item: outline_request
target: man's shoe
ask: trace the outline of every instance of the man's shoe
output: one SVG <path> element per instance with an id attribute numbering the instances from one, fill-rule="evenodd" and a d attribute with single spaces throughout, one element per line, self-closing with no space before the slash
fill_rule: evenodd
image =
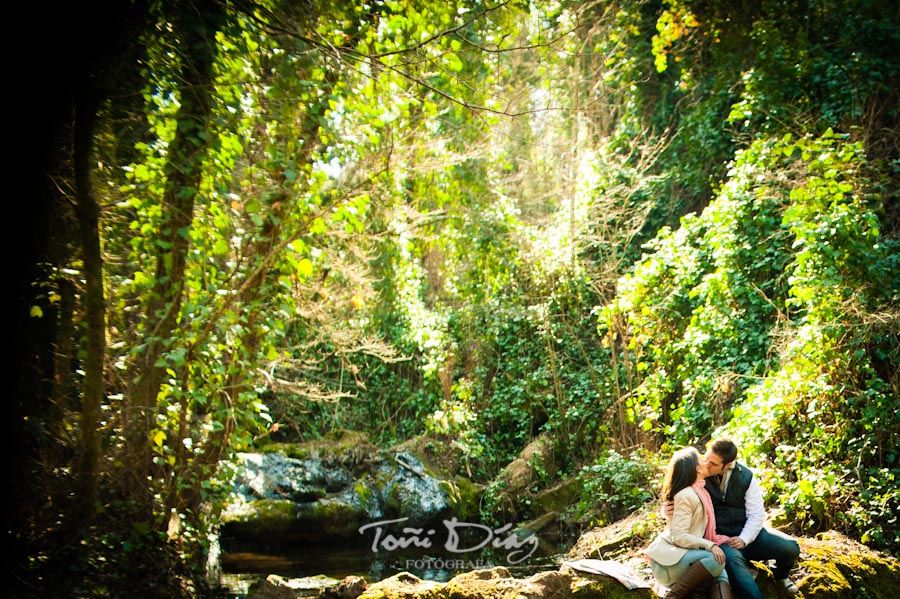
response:
<path id="1" fill-rule="evenodd" d="M 793 582 L 790 578 L 786 578 L 781 580 L 781 582 L 788 594 L 793 595 L 791 596 L 799 594 L 799 589 Z"/>

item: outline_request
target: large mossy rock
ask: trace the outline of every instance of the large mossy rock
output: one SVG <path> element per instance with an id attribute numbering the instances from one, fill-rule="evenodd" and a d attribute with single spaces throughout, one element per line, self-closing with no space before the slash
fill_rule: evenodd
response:
<path id="1" fill-rule="evenodd" d="M 804 599 L 889 599 L 900 597 L 900 560 L 878 552 L 834 532 L 820 533 L 814 538 L 798 538 L 801 548 L 801 555 L 796 578 Z"/>
<path id="2" fill-rule="evenodd" d="M 364 592 L 358 597 L 361 599 L 438 599 L 445 583 L 423 580 L 409 573 L 403 572 L 379 582 L 368 585 Z"/>
<path id="3" fill-rule="evenodd" d="M 556 472 L 558 468 L 556 460 L 556 445 L 550 434 L 542 434 L 530 442 L 518 455 L 514 460 L 505 466 L 492 483 L 495 504 L 499 507 L 493 517 L 508 520 L 520 520 L 541 515 L 533 512 L 531 508 L 535 498 L 531 489 L 540 472 Z M 546 509 L 539 505 L 534 505 L 537 510 L 552 511 L 553 507 Z M 551 502 L 558 507 L 557 503 Z"/>
<path id="4" fill-rule="evenodd" d="M 310 443 L 273 445 L 260 452 L 239 454 L 231 499 L 223 511 L 221 525 L 222 537 L 236 543 L 257 543 L 262 544 L 297 543 L 372 542 L 361 535 L 360 528 L 375 522 L 405 518 L 404 524 L 411 526 L 426 526 L 451 517 L 465 519 L 471 516 L 478 502 L 479 488 L 459 476 L 446 478 L 426 468 L 417 456 L 407 451 L 379 449 L 370 444 L 365 436 L 357 433 L 345 433 Z"/>

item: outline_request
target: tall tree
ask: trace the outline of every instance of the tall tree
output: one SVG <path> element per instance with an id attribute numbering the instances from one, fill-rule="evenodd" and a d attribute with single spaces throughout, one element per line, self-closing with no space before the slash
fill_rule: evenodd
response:
<path id="1" fill-rule="evenodd" d="M 97 113 L 99 108 L 98 95 L 89 91 L 81 94 L 76 109 L 74 140 L 74 173 L 76 184 L 76 213 L 81 236 L 81 246 L 85 284 L 84 302 L 86 337 L 80 430 L 80 456 L 77 471 L 77 508 L 73 511 L 77 522 L 92 516 L 95 508 L 100 441 L 98 428 L 101 405 L 104 399 L 104 370 L 106 335 L 105 305 L 103 285 L 103 262 L 99 226 L 100 207 L 93 189 L 91 160 Z"/>
<path id="2" fill-rule="evenodd" d="M 149 300 L 145 308 L 144 332 L 147 342 L 131 365 L 129 379 L 132 385 L 127 393 L 124 473 L 133 496 L 149 510 L 150 498 L 147 481 L 151 474 L 152 456 L 150 434 L 153 423 L 152 419 L 165 371 L 160 359 L 166 348 L 166 340 L 177 327 L 184 290 L 186 258 L 190 241 L 189 231 L 194 215 L 195 201 L 200 190 L 203 174 L 203 163 L 209 152 L 214 78 L 213 69 L 217 46 L 215 35 L 225 18 L 224 7 L 214 0 L 195 3 L 182 10 L 171 19 L 180 50 L 178 61 L 179 71 L 177 129 L 167 152 L 162 212 L 158 233 L 155 274 Z"/>

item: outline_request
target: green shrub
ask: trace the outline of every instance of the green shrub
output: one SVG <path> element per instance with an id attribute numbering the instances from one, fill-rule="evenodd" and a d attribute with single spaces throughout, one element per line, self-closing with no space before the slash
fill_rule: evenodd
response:
<path id="1" fill-rule="evenodd" d="M 589 519 L 592 525 L 601 526 L 620 519 L 639 508 L 655 496 L 652 490 L 658 485 L 659 471 L 657 458 L 648 452 L 633 452 L 626 458 L 614 449 L 608 449 L 593 465 L 582 467 L 583 492 L 576 508 L 578 519 Z"/>

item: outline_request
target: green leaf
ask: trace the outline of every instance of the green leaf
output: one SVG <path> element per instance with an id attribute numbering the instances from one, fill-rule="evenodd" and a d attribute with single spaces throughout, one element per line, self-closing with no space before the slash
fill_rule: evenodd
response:
<path id="1" fill-rule="evenodd" d="M 292 241 L 289 245 L 290 249 L 299 254 L 305 253 L 306 249 L 306 244 L 303 240 L 298 238 Z"/>
<path id="2" fill-rule="evenodd" d="M 327 230 L 325 222 L 321 217 L 318 217 L 312 221 L 309 226 L 309 232 L 312 234 L 324 234 Z"/>
<path id="3" fill-rule="evenodd" d="M 298 275 L 304 278 L 307 278 L 312 275 L 313 271 L 313 264 L 311 260 L 307 258 L 298 261 L 296 268 Z"/>

